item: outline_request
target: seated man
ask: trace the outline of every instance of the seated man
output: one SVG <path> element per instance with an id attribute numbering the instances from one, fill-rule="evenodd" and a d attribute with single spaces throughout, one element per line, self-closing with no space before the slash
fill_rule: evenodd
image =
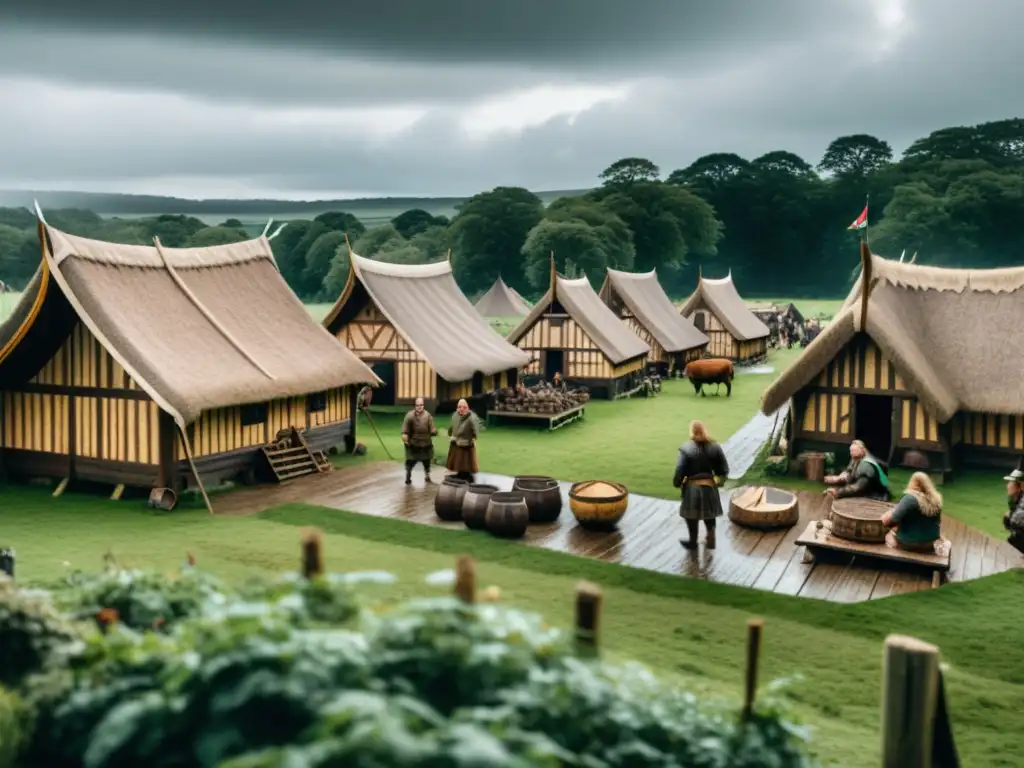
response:
<path id="1" fill-rule="evenodd" d="M 1010 532 L 1008 542 L 1024 554 L 1024 471 L 1018 470 L 1013 471 L 1010 475 L 1004 478 L 1007 482 L 1008 505 L 1009 511 L 1004 515 L 1003 520 L 1004 527 Z"/>
<path id="2" fill-rule="evenodd" d="M 831 487 L 824 492 L 835 498 L 861 497 L 884 501 L 889 501 L 891 497 L 888 486 L 888 478 L 885 466 L 868 452 L 865 444 L 860 440 L 854 440 L 850 447 L 851 460 L 845 471 L 838 475 L 825 476 L 824 482 Z"/>

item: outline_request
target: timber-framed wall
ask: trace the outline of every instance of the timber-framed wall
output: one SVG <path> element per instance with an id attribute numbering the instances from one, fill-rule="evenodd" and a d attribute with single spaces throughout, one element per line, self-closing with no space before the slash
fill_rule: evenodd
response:
<path id="1" fill-rule="evenodd" d="M 767 337 L 750 340 L 739 340 L 730 332 L 711 308 L 701 299 L 690 317 L 696 328 L 708 336 L 709 340 L 706 350 L 708 356 L 726 358 L 742 364 L 759 360 L 767 355 L 768 343 Z"/>
<path id="2" fill-rule="evenodd" d="M 811 382 L 794 395 L 791 419 L 790 453 L 820 449 L 835 450 L 838 457 L 845 457 L 850 442 L 858 436 L 857 397 L 876 396 L 891 398 L 890 455 L 878 457 L 899 466 L 906 452 L 914 449 L 928 456 L 931 471 L 946 473 L 961 465 L 1013 468 L 1024 449 L 1024 414 L 983 414 L 960 412 L 947 422 L 939 423 L 908 387 L 896 367 L 866 333 L 860 332 L 855 335 Z"/>

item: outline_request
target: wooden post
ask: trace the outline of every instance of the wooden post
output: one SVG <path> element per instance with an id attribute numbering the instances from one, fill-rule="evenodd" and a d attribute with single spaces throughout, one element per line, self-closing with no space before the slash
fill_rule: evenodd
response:
<path id="1" fill-rule="evenodd" d="M 475 563 L 472 557 L 463 555 L 456 560 L 454 592 L 455 596 L 468 606 L 476 603 L 476 578 Z"/>
<path id="2" fill-rule="evenodd" d="M 891 635 L 885 639 L 883 668 L 882 731 L 882 768 L 932 768 L 934 720 L 937 708 L 939 681 L 939 654 L 938 647 L 908 636 Z"/>
<path id="3" fill-rule="evenodd" d="M 599 650 L 599 639 L 601 612 L 603 605 L 603 593 L 597 585 L 582 580 L 577 586 L 576 593 L 575 618 L 575 641 L 578 652 L 584 655 L 597 654 Z"/>
<path id="4" fill-rule="evenodd" d="M 749 719 L 752 714 L 756 696 L 760 649 L 764 623 L 764 619 L 750 619 L 747 624 L 748 632 L 747 658 L 745 684 L 745 697 L 742 715 L 744 720 Z"/>
<path id="5" fill-rule="evenodd" d="M 302 574 L 308 580 L 322 575 L 324 571 L 322 544 L 322 535 L 318 530 L 310 529 L 304 533 L 302 540 Z"/>

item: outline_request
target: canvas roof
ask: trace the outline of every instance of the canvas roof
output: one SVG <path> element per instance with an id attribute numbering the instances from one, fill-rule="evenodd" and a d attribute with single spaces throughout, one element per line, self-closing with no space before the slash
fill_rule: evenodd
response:
<path id="1" fill-rule="evenodd" d="M 862 279 L 855 286 L 839 314 L 764 394 L 761 411 L 769 414 L 812 381 L 858 331 L 866 332 L 896 367 L 907 386 L 939 422 L 946 422 L 959 410 L 1000 414 L 1024 413 L 1024 389 L 1020 382 L 1020 362 L 1024 357 L 1024 336 L 1021 332 L 1021 320 L 1024 316 L 1024 267 L 987 270 L 947 269 L 906 263 L 870 256 L 869 292 L 866 318 L 862 318 Z"/>
<path id="2" fill-rule="evenodd" d="M 314 321 L 278 272 L 266 237 L 234 244 L 192 249 L 172 249 L 159 246 L 119 245 L 73 236 L 42 223 L 44 263 L 21 301 L 27 308 L 39 299 L 47 281 L 55 283 L 79 319 L 147 394 L 182 426 L 196 419 L 203 410 L 300 395 L 349 384 L 378 381 L 369 368 Z M 0 348 L 26 330 L 28 323 L 7 322 L 1 330 Z M 31 318 L 32 310 L 18 307 L 11 320 Z"/>
<path id="3" fill-rule="evenodd" d="M 685 351 L 706 345 L 709 341 L 708 337 L 694 326 L 691 320 L 684 317 L 678 312 L 658 281 L 656 270 L 645 273 L 632 273 L 608 269 L 605 288 L 611 287 L 634 316 L 652 335 L 666 352 L 672 353 Z"/>
<path id="4" fill-rule="evenodd" d="M 700 277 L 696 291 L 684 302 L 679 312 L 685 317 L 691 317 L 703 297 L 704 302 L 718 318 L 733 337 L 740 341 L 745 341 L 762 338 L 770 335 L 770 330 L 747 306 L 740 296 L 731 277 L 731 272 L 724 278 L 712 280 Z"/>
<path id="5" fill-rule="evenodd" d="M 622 319 L 618 317 L 605 305 L 586 277 L 569 279 L 554 273 L 553 284 L 524 320 L 508 337 L 512 344 L 519 340 L 542 315 L 549 311 L 549 306 L 557 301 L 574 321 L 578 323 L 609 360 L 616 365 L 649 353 L 651 348 L 633 332 Z"/>
<path id="6" fill-rule="evenodd" d="M 477 300 L 475 307 L 479 314 L 485 317 L 506 317 L 525 316 L 530 312 L 531 306 L 519 293 L 505 283 L 503 279 L 499 276 L 486 293 Z"/>
<path id="7" fill-rule="evenodd" d="M 448 382 L 459 382 L 471 379 L 476 372 L 486 375 L 526 366 L 532 359 L 530 355 L 510 344 L 483 319 L 457 285 L 449 261 L 420 265 L 395 264 L 372 260 L 350 253 L 350 269 L 349 284 L 323 323 L 333 332 L 336 319 L 351 295 L 354 280 L 358 280 L 372 300 L 388 320 L 417 352 Z"/>

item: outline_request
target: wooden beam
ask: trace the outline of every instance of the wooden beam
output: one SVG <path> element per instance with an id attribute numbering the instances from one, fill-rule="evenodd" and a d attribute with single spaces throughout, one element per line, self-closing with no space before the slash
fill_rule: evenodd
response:
<path id="1" fill-rule="evenodd" d="M 885 640 L 883 667 L 882 735 L 882 768 L 932 768 L 934 722 L 938 701 L 939 677 L 939 654 L 938 647 L 908 636 L 891 635 Z"/>

